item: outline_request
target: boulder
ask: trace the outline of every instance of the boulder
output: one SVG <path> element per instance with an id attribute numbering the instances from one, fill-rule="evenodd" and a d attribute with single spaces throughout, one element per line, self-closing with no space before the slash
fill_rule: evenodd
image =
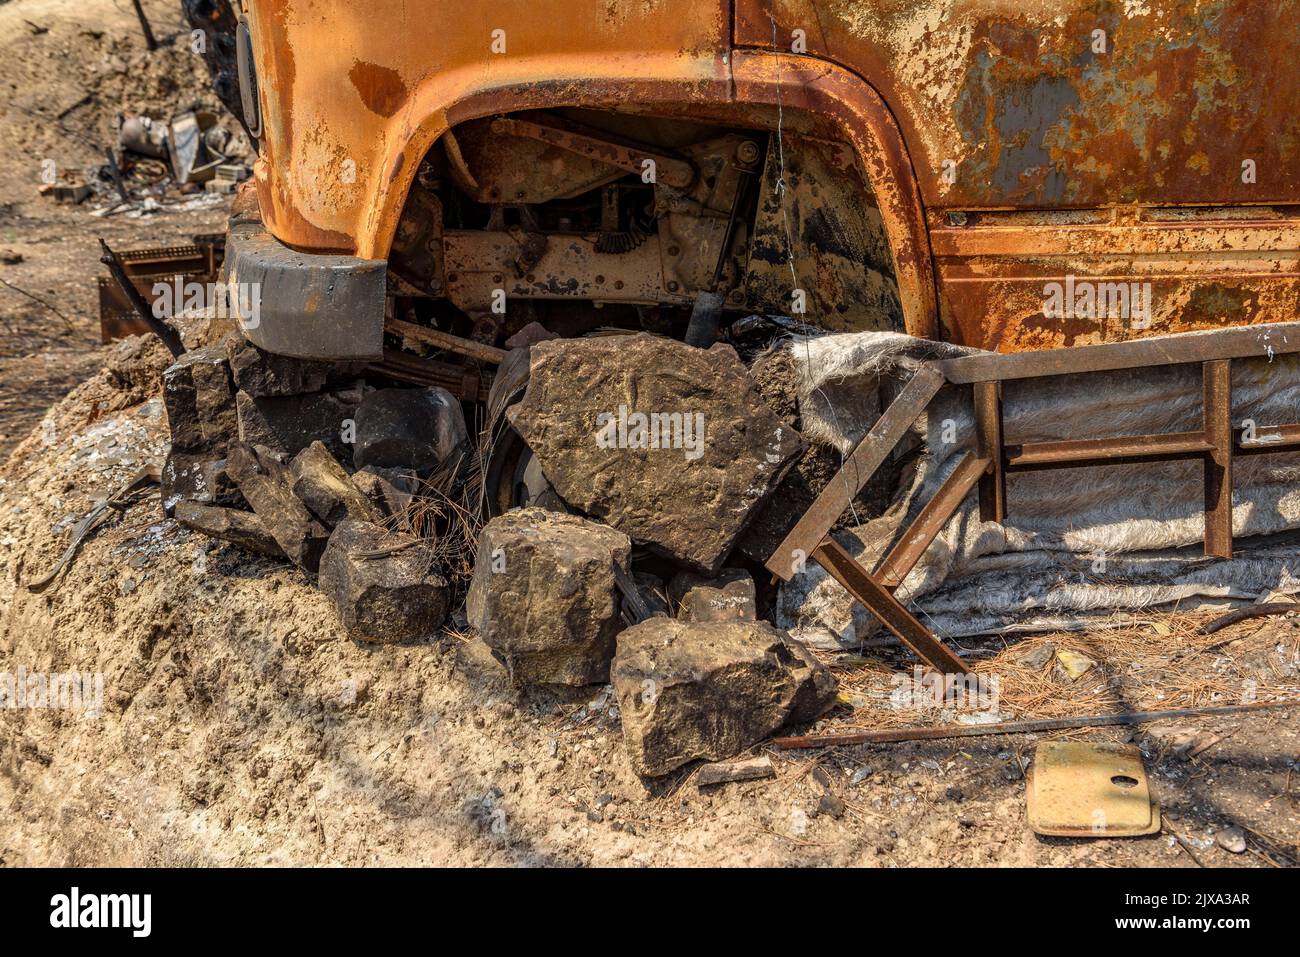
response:
<path id="1" fill-rule="evenodd" d="M 683 620 L 698 622 L 727 621 L 755 621 L 757 617 L 755 584 L 751 575 L 743 569 L 723 569 L 716 578 L 706 579 L 689 572 L 678 573 L 669 584 L 669 596 L 677 610 L 677 617 Z"/>
<path id="2" fill-rule="evenodd" d="M 232 443 L 228 463 L 228 471 L 238 484 L 241 493 L 269 533 L 291 561 L 310 572 L 316 573 L 330 533 L 293 493 L 289 485 L 287 467 L 264 455 L 260 461 L 256 451 L 244 444 Z"/>
<path id="3" fill-rule="evenodd" d="M 232 543 L 248 551 L 276 559 L 285 559 L 286 555 L 256 514 L 230 508 L 206 506 L 183 500 L 176 505 L 175 518 L 180 525 L 216 539 Z"/>
<path id="4" fill-rule="evenodd" d="M 295 456 L 289 466 L 293 494 L 327 527 L 332 528 L 346 518 L 364 522 L 378 522 L 384 517 L 321 442 L 314 442 Z"/>
<path id="5" fill-rule="evenodd" d="M 436 632 L 446 620 L 451 591 L 446 580 L 431 570 L 433 556 L 427 545 L 415 536 L 394 532 L 368 522 L 345 519 L 335 528 L 321 561 L 319 586 L 330 599 L 341 623 L 352 638 L 372 642 L 396 642 L 426 637 Z"/>
<path id="6" fill-rule="evenodd" d="M 223 344 L 217 343 L 185 353 L 163 372 L 163 396 L 168 415 L 173 451 L 213 453 L 220 457 L 228 441 L 235 437 L 238 428 L 233 387 Z"/>
<path id="7" fill-rule="evenodd" d="M 330 370 L 329 364 L 292 358 L 267 352 L 241 338 L 233 338 L 228 345 L 228 360 L 233 380 L 237 389 L 255 397 L 279 397 L 318 392 L 324 387 Z"/>
<path id="8" fill-rule="evenodd" d="M 356 439 L 353 449 L 353 462 L 358 469 L 373 465 L 386 468 L 411 468 L 425 476 L 444 465 L 454 463 L 468 448 L 468 434 L 460 402 L 447 390 L 437 386 L 417 389 L 392 388 L 376 390 L 365 397 L 356 413 Z"/>
<path id="9" fill-rule="evenodd" d="M 346 423 L 354 419 L 356 407 L 331 392 L 279 397 L 256 397 L 241 391 L 235 395 L 239 440 L 249 444 L 258 444 L 294 455 L 315 441 L 321 441 L 332 454 L 340 458 L 348 453 L 344 441 Z"/>
<path id="10" fill-rule="evenodd" d="M 762 401 L 735 351 L 723 344 L 704 351 L 667 338 L 637 335 L 544 341 L 531 346 L 530 378 L 524 398 L 506 412 L 511 423 L 534 453 L 547 478 L 567 504 L 629 535 L 634 541 L 714 575 L 754 513 L 766 501 L 785 468 L 800 448 L 800 436 Z"/>
<path id="11" fill-rule="evenodd" d="M 625 742 L 635 769 L 644 776 L 661 776 L 695 759 L 723 760 L 740 753 L 787 724 L 813 721 L 835 704 L 836 683 L 830 671 L 797 642 L 765 622 L 689 622 L 655 617 L 620 633 L 610 675 L 619 703 Z"/>
<path id="12" fill-rule="evenodd" d="M 621 625 L 620 599 L 615 580 L 614 563 L 626 567 L 632 547 L 626 535 L 582 517 L 535 508 L 515 510 L 491 520 L 482 531 L 476 564 L 467 599 L 467 619 L 508 672 L 515 685 L 538 684 L 582 685 L 607 681 L 616 635 Z"/>

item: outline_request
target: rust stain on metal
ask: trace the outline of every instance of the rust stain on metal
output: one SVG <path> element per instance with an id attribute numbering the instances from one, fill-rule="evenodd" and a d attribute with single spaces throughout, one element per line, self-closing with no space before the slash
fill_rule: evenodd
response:
<path id="1" fill-rule="evenodd" d="M 399 73 L 391 68 L 370 62 L 355 61 L 348 75 L 362 100 L 371 111 L 383 117 L 392 117 L 406 101 L 408 94 L 407 88 Z"/>

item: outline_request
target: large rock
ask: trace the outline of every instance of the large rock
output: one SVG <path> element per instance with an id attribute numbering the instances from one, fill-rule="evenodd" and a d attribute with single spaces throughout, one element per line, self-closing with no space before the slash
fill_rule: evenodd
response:
<path id="1" fill-rule="evenodd" d="M 439 386 L 417 389 L 380 389 L 367 395 L 356 412 L 356 438 L 353 450 L 353 460 L 356 467 L 409 468 L 426 475 L 444 465 L 453 464 L 468 446 L 468 434 L 460 402 L 447 390 Z"/>
<path id="2" fill-rule="evenodd" d="M 722 570 L 716 578 L 706 579 L 689 572 L 678 573 L 669 584 L 669 596 L 677 611 L 677 617 L 683 620 L 698 622 L 725 621 L 754 621 L 757 617 L 755 584 L 751 575 L 743 569 L 728 568 Z"/>
<path id="3" fill-rule="evenodd" d="M 610 676 L 618 697 L 625 741 L 635 769 L 645 776 L 663 775 L 695 759 L 721 760 L 738 754 L 787 724 L 814 720 L 835 704 L 836 682 L 830 671 L 797 642 L 765 622 L 694 623 L 654 617 L 619 634 Z"/>
<path id="4" fill-rule="evenodd" d="M 450 593 L 447 581 L 431 570 L 433 557 L 428 547 L 415 536 L 393 532 L 368 522 L 345 520 L 332 533 L 320 566 L 319 586 L 333 604 L 339 620 L 352 638 L 373 642 L 396 642 L 429 636 L 439 630 L 447 615 Z"/>
<path id="5" fill-rule="evenodd" d="M 356 406 L 332 393 L 319 393 L 280 397 L 255 397 L 241 391 L 235 397 L 238 420 L 238 436 L 240 441 L 276 449 L 293 456 L 315 441 L 321 441 L 334 456 L 342 457 L 348 453 L 343 438 L 350 430 L 344 427 L 355 418 Z"/>
<path id="6" fill-rule="evenodd" d="M 626 535 L 578 516 L 529 508 L 512 511 L 491 520 L 483 530 L 467 603 L 467 617 L 497 658 L 504 663 L 515 685 L 534 684 L 581 685 L 606 681 L 621 620 L 619 595 L 616 589 L 614 563 L 626 567 L 632 547 Z"/>
<path id="7" fill-rule="evenodd" d="M 236 407 L 225 346 L 219 342 L 185 353 L 163 372 L 163 399 L 167 410 L 173 451 L 223 454 L 226 443 L 235 437 L 237 429 Z"/>
<path id="8" fill-rule="evenodd" d="M 536 455 L 547 478 L 567 503 L 629 535 L 633 540 L 713 575 L 756 510 L 766 501 L 780 475 L 801 446 L 799 434 L 781 422 L 758 395 L 735 351 L 723 344 L 704 351 L 667 338 L 638 335 L 544 341 L 531 346 L 531 373 L 525 398 L 507 412 L 510 421 Z"/>
<path id="9" fill-rule="evenodd" d="M 346 518 L 366 522 L 378 522 L 384 517 L 321 442 L 314 442 L 295 456 L 289 466 L 293 493 L 326 526 L 332 528 Z"/>
<path id="10" fill-rule="evenodd" d="M 241 493 L 272 537 L 291 561 L 310 572 L 316 573 L 330 533 L 293 493 L 289 484 L 287 467 L 241 443 L 232 443 L 227 464 L 228 473 L 238 483 Z"/>
<path id="11" fill-rule="evenodd" d="M 175 507 L 175 518 L 180 525 L 216 539 L 232 543 L 248 551 L 277 559 L 286 559 L 285 553 L 256 514 L 229 508 L 205 506 L 183 500 Z"/>
<path id="12" fill-rule="evenodd" d="M 254 397 L 279 397 L 318 392 L 324 387 L 330 370 L 329 364 L 296 359 L 267 352 L 239 337 L 229 343 L 229 365 L 236 388 Z"/>

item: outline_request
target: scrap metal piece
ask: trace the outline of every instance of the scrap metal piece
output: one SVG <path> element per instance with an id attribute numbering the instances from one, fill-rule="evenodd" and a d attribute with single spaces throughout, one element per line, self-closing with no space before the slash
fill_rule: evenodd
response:
<path id="1" fill-rule="evenodd" d="M 1066 718 L 1043 718 L 978 725 L 957 725 L 901 728 L 828 734 L 778 737 L 771 743 L 784 750 L 797 750 L 830 747 L 1011 734 L 1034 733 L 1088 727 L 1134 725 L 1173 718 L 1217 716 L 1280 708 L 1300 707 L 1300 698 L 1240 705 L 1147 712 L 1136 712 Z"/>
<path id="2" fill-rule="evenodd" d="M 1160 808 L 1152 802 L 1147 777 L 1140 750 L 1130 745 L 1065 741 L 1052 741 L 1039 744 L 1027 784 L 1028 820 L 1035 833 L 1048 836 L 1083 837 L 1121 837 L 1146 835 L 1158 832 L 1161 826 Z"/>
<path id="3" fill-rule="evenodd" d="M 743 760 L 736 760 L 705 765 L 699 772 L 695 780 L 697 789 L 728 783 L 743 782 L 773 778 L 776 773 L 770 758 L 764 756 L 756 758 Z"/>

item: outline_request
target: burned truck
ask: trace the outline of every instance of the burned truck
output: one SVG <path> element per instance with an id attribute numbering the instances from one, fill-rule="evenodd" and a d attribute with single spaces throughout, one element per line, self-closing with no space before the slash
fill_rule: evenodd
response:
<path id="1" fill-rule="evenodd" d="M 494 443 L 485 496 L 494 515 L 554 493 L 502 415 L 528 381 L 528 345 L 636 333 L 705 349 L 751 335 L 893 334 L 924 345 L 906 388 L 893 390 L 864 425 L 837 436 L 843 471 L 794 509 L 765 565 L 787 582 L 810 557 L 927 661 L 963 670 L 892 595 L 967 496 L 978 487 L 980 518 L 1001 523 L 1008 513 L 1006 474 L 1106 463 L 1202 462 L 1207 554 L 1232 555 L 1232 455 L 1295 447 L 1300 431 L 1286 418 L 1244 438 L 1234 435 L 1231 361 L 1296 351 L 1300 272 L 1300 133 L 1291 106 L 1300 99 L 1300 38 L 1280 2 L 940 2 L 933 0 L 654 0 L 633 3 L 471 4 L 391 0 L 349 6 L 302 0 L 245 0 L 236 35 L 242 118 L 259 149 L 253 179 L 235 200 L 227 241 L 227 279 L 260 290 L 257 319 L 240 330 L 264 354 L 357 367 L 390 382 L 440 386 L 484 412 Z M 1166 433 L 1005 441 L 1002 384 L 1028 378 L 1187 366 L 1199 374 L 1197 425 Z M 830 528 L 944 386 L 971 387 L 971 446 L 932 487 L 873 574 L 833 548 Z"/>

